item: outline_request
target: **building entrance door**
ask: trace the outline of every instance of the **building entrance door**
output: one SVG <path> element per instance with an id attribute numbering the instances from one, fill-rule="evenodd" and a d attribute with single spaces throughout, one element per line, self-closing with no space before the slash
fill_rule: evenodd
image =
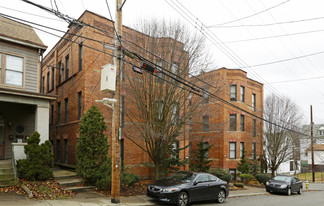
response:
<path id="1" fill-rule="evenodd" d="M 2 124 L 0 124 L 0 160 L 3 160 L 5 157 L 5 140 L 4 129 L 4 125 Z"/>

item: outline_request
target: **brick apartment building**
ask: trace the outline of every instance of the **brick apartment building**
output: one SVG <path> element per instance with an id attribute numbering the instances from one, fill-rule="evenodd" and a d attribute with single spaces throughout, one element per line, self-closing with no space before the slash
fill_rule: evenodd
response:
<path id="1" fill-rule="evenodd" d="M 254 117 L 230 105 L 225 104 L 209 95 L 205 94 L 205 100 L 191 120 L 190 135 L 190 141 L 192 146 L 191 150 L 194 150 L 196 143 L 203 138 L 206 145 L 212 145 L 208 155 L 211 160 L 211 167 L 216 168 L 227 168 L 232 174 L 236 174 L 236 167 L 245 150 L 248 158 L 257 159 L 262 153 L 263 124 L 261 120 Z M 209 84 L 198 83 L 211 93 L 216 95 L 236 106 L 259 117 L 263 118 L 263 84 L 248 78 L 245 71 L 235 69 L 233 70 L 222 68 L 202 74 L 197 77 L 203 80 Z"/>
<path id="2" fill-rule="evenodd" d="M 112 92 L 102 92 L 100 89 L 101 70 L 103 65 L 109 64 L 113 64 L 112 51 L 104 47 L 104 45 L 113 45 L 114 41 L 114 34 L 113 21 L 89 11 L 85 11 L 78 20 L 104 30 L 108 32 L 108 35 L 95 28 L 84 25 L 70 25 L 67 33 L 57 43 L 46 56 L 43 61 L 42 82 L 42 89 L 43 93 L 56 95 L 58 100 L 50 105 L 50 138 L 54 148 L 55 163 L 61 165 L 75 167 L 76 163 L 76 146 L 79 135 L 78 130 L 81 118 L 92 105 L 96 105 L 104 115 L 107 126 L 108 143 L 111 144 L 111 134 L 112 110 L 106 106 L 94 100 L 100 100 L 106 97 L 113 98 Z M 125 137 L 126 129 L 134 134 L 138 131 L 132 125 L 124 111 L 129 110 L 133 113 L 137 112 L 133 105 L 130 104 L 127 91 L 127 78 L 124 76 L 138 74 L 132 71 L 132 65 L 128 64 L 132 60 L 126 56 L 126 60 L 123 66 L 121 73 L 123 85 L 121 95 L 121 120 L 122 134 L 120 143 L 122 163 L 130 168 L 134 173 L 144 177 L 150 176 L 153 172 L 142 164 L 144 162 L 149 162 L 149 157 L 135 144 L 132 141 Z M 150 37 L 124 26 L 123 29 L 123 39 L 133 39 L 138 45 L 143 38 L 150 38 Z M 160 43 L 162 48 L 172 42 L 178 50 L 186 56 L 187 54 L 183 49 L 184 45 L 169 38 L 158 38 L 154 40 Z M 188 138 L 188 132 L 182 132 L 178 138 L 179 142 L 179 147 L 189 143 Z M 177 63 L 181 66 L 180 59 L 175 57 L 171 62 Z M 181 154 L 179 154 L 180 158 L 185 158 L 183 154 L 188 154 L 188 149 Z M 163 51 L 168 55 L 167 49 Z M 159 44 L 154 47 L 159 49 Z M 93 51 L 90 47 L 97 49 Z"/>

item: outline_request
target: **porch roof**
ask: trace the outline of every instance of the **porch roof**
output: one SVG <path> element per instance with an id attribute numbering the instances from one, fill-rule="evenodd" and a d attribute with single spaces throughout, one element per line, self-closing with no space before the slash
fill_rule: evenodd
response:
<path id="1" fill-rule="evenodd" d="M 27 97 L 40 99 L 52 101 L 56 100 L 58 96 L 54 95 L 43 94 L 35 92 L 31 92 L 19 90 L 6 88 L 0 88 L 0 96 L 1 94 L 12 95 L 24 97 Z"/>

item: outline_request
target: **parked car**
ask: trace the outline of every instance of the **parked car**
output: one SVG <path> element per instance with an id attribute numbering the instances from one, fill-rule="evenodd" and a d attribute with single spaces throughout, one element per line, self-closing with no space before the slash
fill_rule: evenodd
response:
<path id="1" fill-rule="evenodd" d="M 292 194 L 290 193 L 296 192 L 299 194 L 303 193 L 302 192 L 302 181 L 297 178 L 293 176 L 285 175 L 279 175 L 275 177 L 266 182 L 266 191 L 269 192 L 273 192 L 284 193 L 288 195 L 288 196 Z"/>
<path id="2" fill-rule="evenodd" d="M 186 206 L 189 202 L 208 200 L 215 200 L 219 203 L 223 203 L 229 194 L 228 186 L 226 182 L 213 175 L 206 173 L 184 171 L 180 171 L 166 178 L 157 181 L 153 184 L 149 185 L 147 189 L 147 196 L 160 201 L 168 203 L 175 204 L 181 206 Z"/>

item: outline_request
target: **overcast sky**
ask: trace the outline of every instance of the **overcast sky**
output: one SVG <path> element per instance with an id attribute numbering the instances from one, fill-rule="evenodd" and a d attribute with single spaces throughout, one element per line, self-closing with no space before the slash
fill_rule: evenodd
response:
<path id="1" fill-rule="evenodd" d="M 179 20 L 191 27 L 193 31 L 202 32 L 208 37 L 207 43 L 212 53 L 217 67 L 240 68 L 248 72 L 248 77 L 264 84 L 264 98 L 272 93 L 292 99 L 301 109 L 305 115 L 305 124 L 309 124 L 310 105 L 313 105 L 314 119 L 315 124 L 324 123 L 324 35 L 324 0 L 318 0 L 191 0 L 127 0 L 123 8 L 123 24 L 132 27 L 139 18 L 162 18 Z M 0 13 L 45 25 L 66 31 L 68 24 L 49 13 L 19 0 L 0 0 Z M 77 19 L 86 9 L 111 19 L 105 0 L 55 0 L 59 11 Z M 37 31 L 41 39 L 48 47 L 48 52 L 60 38 L 42 32 Z M 56 8 L 54 0 L 30 0 L 36 3 L 52 8 Z M 115 0 L 107 0 L 114 21 L 115 18 Z M 61 36 L 62 33 L 50 31 Z"/>

